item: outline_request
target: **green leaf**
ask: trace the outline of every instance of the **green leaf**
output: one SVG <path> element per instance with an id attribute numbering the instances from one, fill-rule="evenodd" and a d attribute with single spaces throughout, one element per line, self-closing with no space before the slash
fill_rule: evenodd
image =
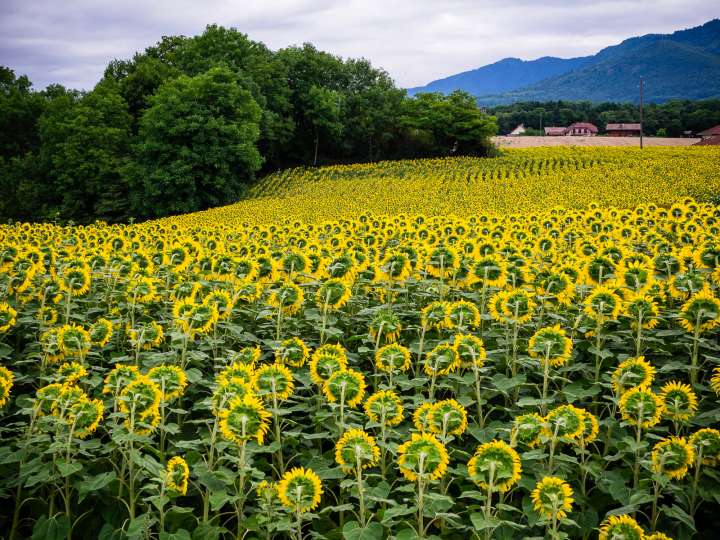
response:
<path id="1" fill-rule="evenodd" d="M 67 477 L 81 470 L 83 465 L 78 462 L 58 462 L 57 465 L 59 471 L 63 477 Z"/>
<path id="2" fill-rule="evenodd" d="M 90 477 L 78 483 L 77 482 L 78 496 L 78 502 L 82 502 L 89 493 L 102 489 L 116 479 L 116 474 L 114 471 L 103 473 Z"/>
<path id="3" fill-rule="evenodd" d="M 358 522 L 352 521 L 345 524 L 343 528 L 343 538 L 346 540 L 379 540 L 383 538 L 384 534 L 384 528 L 377 522 L 368 522 L 365 527 L 361 527 Z"/>

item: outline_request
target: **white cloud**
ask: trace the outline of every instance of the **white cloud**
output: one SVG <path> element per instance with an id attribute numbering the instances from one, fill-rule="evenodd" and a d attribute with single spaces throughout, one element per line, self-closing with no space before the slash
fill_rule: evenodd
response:
<path id="1" fill-rule="evenodd" d="M 664 33 L 701 24 L 718 15 L 716 0 L 505 0 L 273 0 L 153 0 L 65 0 L 1 0 L 0 13 L 0 63 L 29 75 L 39 88 L 56 81 L 73 87 L 90 88 L 96 83 L 110 59 L 127 58 L 157 41 L 163 35 L 201 33 L 206 23 L 233 26 L 274 49 L 310 41 L 323 50 L 348 57 L 365 57 L 389 72 L 401 86 L 413 86 L 512 56 L 529 59 L 547 55 L 566 57 L 590 54 L 629 37 L 650 33 Z"/>

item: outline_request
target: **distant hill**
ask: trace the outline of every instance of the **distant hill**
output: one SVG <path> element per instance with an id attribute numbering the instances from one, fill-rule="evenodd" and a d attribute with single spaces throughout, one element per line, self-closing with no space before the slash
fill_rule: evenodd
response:
<path id="1" fill-rule="evenodd" d="M 592 56 L 568 59 L 545 57 L 530 62 L 512 58 L 433 82 L 423 87 L 410 89 L 413 94 L 422 91 L 438 91 L 446 93 L 459 89 L 471 92 L 483 106 L 521 101 L 582 100 L 596 101 L 631 102 L 638 100 L 638 81 L 641 76 L 646 80 L 646 98 L 648 102 L 663 102 L 672 99 L 702 99 L 720 97 L 720 19 L 715 19 L 701 26 L 664 35 L 652 34 L 628 39 L 617 45 L 605 48 Z"/>

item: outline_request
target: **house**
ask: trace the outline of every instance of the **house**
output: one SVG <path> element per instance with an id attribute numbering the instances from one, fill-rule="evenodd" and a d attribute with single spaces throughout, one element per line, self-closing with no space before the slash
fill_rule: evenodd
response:
<path id="1" fill-rule="evenodd" d="M 720 146 L 720 135 L 713 135 L 711 136 L 702 138 L 699 142 L 693 144 L 694 146 L 699 145 L 703 146 L 707 145 L 711 145 Z"/>
<path id="2" fill-rule="evenodd" d="M 622 137 L 639 137 L 641 133 L 641 124 L 637 123 L 609 123 L 606 127 L 607 136 Z"/>
<path id="3" fill-rule="evenodd" d="M 698 137 L 699 136 L 703 139 L 709 138 L 715 136 L 720 136 L 720 124 L 715 126 L 708 129 L 698 133 Z"/>
<path id="4" fill-rule="evenodd" d="M 516 136 L 523 135 L 526 131 L 525 125 L 521 123 L 520 125 L 519 125 L 513 130 L 509 133 L 509 136 Z"/>
<path id="5" fill-rule="evenodd" d="M 598 128 L 594 125 L 590 123 L 586 122 L 578 122 L 570 125 L 567 129 L 565 135 L 582 136 L 595 136 L 598 132 Z"/>
<path id="6" fill-rule="evenodd" d="M 563 136 L 566 134 L 567 128 L 565 127 L 554 127 L 550 126 L 552 127 L 545 127 L 544 130 L 544 134 L 547 136 Z"/>

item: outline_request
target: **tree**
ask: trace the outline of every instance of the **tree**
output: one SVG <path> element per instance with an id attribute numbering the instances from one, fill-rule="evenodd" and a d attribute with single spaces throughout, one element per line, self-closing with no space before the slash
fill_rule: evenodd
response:
<path id="1" fill-rule="evenodd" d="M 45 190 L 49 199 L 46 203 L 47 217 L 58 217 L 85 222 L 93 217 L 116 221 L 127 217 L 127 189 L 119 172 L 130 151 L 130 135 L 131 117 L 116 85 L 110 82 L 102 82 L 92 91 L 78 100 L 73 93 L 60 94 L 48 105 L 48 109 L 40 120 L 40 135 L 42 143 L 40 158 L 45 170 L 46 185 Z"/>
<path id="2" fill-rule="evenodd" d="M 314 151 L 313 166 L 317 165 L 319 142 L 321 137 L 326 138 L 331 141 L 340 137 L 343 130 L 343 125 L 341 119 L 341 106 L 342 96 L 340 92 L 317 86 L 312 86 L 309 91 L 307 98 L 308 103 L 306 114 L 309 121 L 313 128 L 314 136 Z"/>
<path id="3" fill-rule="evenodd" d="M 256 145 L 260 134 L 261 110 L 249 91 L 240 84 L 240 78 L 228 68 L 215 67 L 193 77 L 182 75 L 161 85 L 150 101 L 150 106 L 141 117 L 134 159 L 125 169 L 125 176 L 131 189 L 132 208 L 137 216 L 151 217 L 193 211 L 234 201 L 244 193 L 262 163 L 262 157 Z"/>

